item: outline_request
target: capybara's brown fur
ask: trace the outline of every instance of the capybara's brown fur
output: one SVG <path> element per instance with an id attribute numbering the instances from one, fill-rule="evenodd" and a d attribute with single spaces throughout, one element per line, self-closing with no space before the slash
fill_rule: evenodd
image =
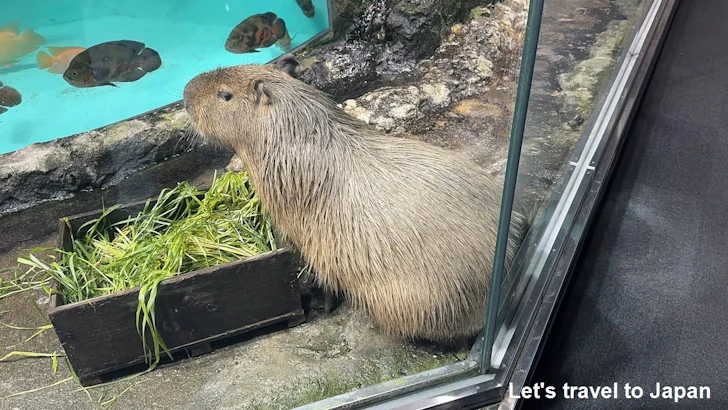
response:
<path id="1" fill-rule="evenodd" d="M 423 339 L 444 344 L 460 343 L 476 335 L 484 326 L 496 237 L 502 187 L 492 176 L 472 162 L 450 151 L 418 141 L 388 136 L 345 113 L 323 93 L 291 76 L 290 65 L 240 65 L 203 73 L 191 80 L 184 89 L 184 104 L 198 133 L 234 150 L 242 160 L 253 185 L 278 229 L 292 241 L 315 271 L 322 288 L 342 293 L 351 304 L 369 311 L 385 333 L 411 339 Z M 529 223 L 523 215 L 514 214 L 507 251 L 509 265 Z"/>

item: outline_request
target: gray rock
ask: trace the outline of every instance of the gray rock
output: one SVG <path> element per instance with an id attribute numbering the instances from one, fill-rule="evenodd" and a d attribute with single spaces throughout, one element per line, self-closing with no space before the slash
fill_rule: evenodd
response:
<path id="1" fill-rule="evenodd" d="M 233 156 L 229 163 L 225 168 L 225 171 L 231 172 L 241 172 L 245 171 L 245 167 L 242 161 L 239 156 L 235 155 L 233 155 Z"/>
<path id="2" fill-rule="evenodd" d="M 175 106 L 128 121 L 121 122 L 104 128 L 44 143 L 36 143 L 15 152 L 0 156 L 0 214 L 24 209 L 42 202 L 67 198 L 78 192 L 115 185 L 131 173 L 190 149 L 204 145 L 203 140 L 191 139 L 187 129 L 187 118 L 185 112 Z"/>
<path id="3" fill-rule="evenodd" d="M 496 69 L 503 73 L 509 72 L 518 60 L 510 56 L 520 53 L 520 42 L 504 35 L 502 27 L 511 27 L 517 33 L 522 33 L 525 13 L 524 1 L 513 1 L 508 3 L 473 9 L 471 14 L 472 20 L 465 24 L 457 24 L 452 27 L 442 43 L 433 55 L 417 64 L 418 79 L 407 85 L 378 88 L 357 98 L 344 101 L 341 106 L 346 112 L 384 132 L 394 133 L 427 131 L 428 120 L 446 111 L 455 102 L 485 93 L 492 82 Z M 502 61 L 498 68 L 493 61 Z M 517 38 L 521 35 L 511 34 Z"/>
<path id="4" fill-rule="evenodd" d="M 379 87 L 418 79 L 417 63 L 435 52 L 447 31 L 449 25 L 463 20 L 473 8 L 484 2 L 473 0 L 375 0 L 363 2 L 344 1 L 339 3 L 343 10 L 334 21 L 334 42 L 308 51 L 301 56 L 303 69 L 300 75 L 302 80 L 328 93 L 338 102 L 353 98 Z M 348 28 L 344 26 L 342 20 L 344 16 L 351 17 L 353 22 Z"/>

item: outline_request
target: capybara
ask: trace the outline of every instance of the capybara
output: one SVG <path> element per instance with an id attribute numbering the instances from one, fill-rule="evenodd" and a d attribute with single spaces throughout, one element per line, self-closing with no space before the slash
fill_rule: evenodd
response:
<path id="1" fill-rule="evenodd" d="M 244 164 L 253 185 L 277 228 L 297 247 L 307 262 L 314 268 L 320 285 L 331 292 L 340 293 L 355 307 L 366 309 L 386 334 L 414 340 L 426 340 L 447 345 L 462 343 L 481 332 L 485 321 L 502 191 L 502 184 L 478 165 L 448 150 L 419 141 L 386 135 L 344 112 L 327 95 L 295 78 L 297 63 L 289 53 L 275 64 L 234 66 L 206 72 L 194 77 L 184 88 L 184 105 L 198 134 L 234 150 Z M 509 266 L 530 223 L 524 215 L 513 214 L 506 259 Z"/>

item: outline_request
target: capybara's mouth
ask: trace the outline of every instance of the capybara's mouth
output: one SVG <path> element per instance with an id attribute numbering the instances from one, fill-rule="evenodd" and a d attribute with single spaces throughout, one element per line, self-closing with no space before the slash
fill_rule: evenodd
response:
<path id="1" fill-rule="evenodd" d="M 193 105 L 188 97 L 186 91 L 183 100 L 183 105 L 189 119 L 191 125 L 198 134 L 202 134 L 199 130 L 199 121 L 198 123 L 199 118 L 196 112 L 193 107 Z"/>
<path id="2" fill-rule="evenodd" d="M 197 119 L 196 117 L 190 110 L 186 109 L 187 114 L 189 119 L 190 119 L 191 125 L 197 128 Z"/>
<path id="3" fill-rule="evenodd" d="M 187 106 L 186 102 L 185 105 L 185 110 L 189 118 L 191 127 L 193 128 L 195 132 L 199 134 L 204 136 L 204 132 L 200 129 L 199 118 L 196 114 L 194 110 Z"/>
<path id="4" fill-rule="evenodd" d="M 194 132 L 200 136 L 204 138 L 209 139 L 209 135 L 206 129 L 203 129 L 204 122 L 200 124 L 200 118 L 196 109 L 195 111 L 194 105 L 189 98 L 184 98 L 183 103 L 185 111 L 189 119 L 189 125 Z"/>

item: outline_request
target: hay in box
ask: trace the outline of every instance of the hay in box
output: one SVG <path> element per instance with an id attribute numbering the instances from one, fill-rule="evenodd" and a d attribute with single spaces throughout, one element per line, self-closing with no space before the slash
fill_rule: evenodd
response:
<path id="1" fill-rule="evenodd" d="M 209 352 L 211 342 L 227 338 L 277 323 L 295 326 L 305 321 L 297 277 L 298 269 L 291 248 L 276 249 L 269 219 L 263 215 L 245 174 L 227 173 L 214 181 L 210 189 L 204 193 L 184 183 L 172 190 L 164 190 L 157 199 L 112 207 L 104 210 L 62 218 L 59 222 L 60 234 L 56 261 L 48 265 L 33 257 L 31 263 L 43 264 L 38 268 L 53 276 L 49 316 L 69 361 L 82 385 L 87 386 L 106 381 L 115 371 L 146 363 L 154 367 L 162 357 L 171 355 L 172 359 Z"/>

